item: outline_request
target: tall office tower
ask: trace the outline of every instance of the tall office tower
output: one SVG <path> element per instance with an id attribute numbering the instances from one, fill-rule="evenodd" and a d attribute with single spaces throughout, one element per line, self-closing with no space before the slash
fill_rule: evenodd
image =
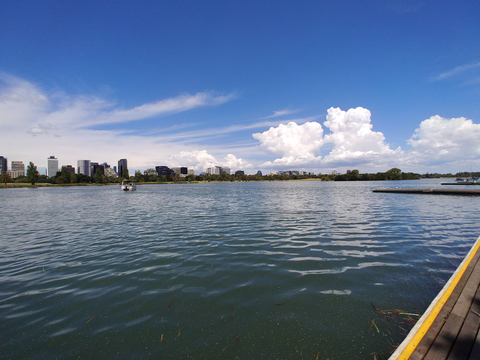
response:
<path id="1" fill-rule="evenodd" d="M 15 177 L 21 176 L 25 176 L 25 166 L 23 163 L 23 161 L 12 161 L 11 165 L 12 163 L 11 170 L 14 172 L 16 172 L 16 176 Z"/>
<path id="2" fill-rule="evenodd" d="M 77 163 L 77 174 L 82 174 L 87 176 L 91 176 L 90 167 L 91 167 L 90 162 L 91 164 L 90 160 L 78 160 Z"/>
<path id="3" fill-rule="evenodd" d="M 7 169 L 8 171 L 7 162 L 7 158 L 5 158 L 2 156 L 0 156 L 0 174 L 6 174 Z"/>
<path id="4" fill-rule="evenodd" d="M 57 171 L 58 171 L 58 159 L 57 159 L 53 156 L 49 156 L 51 157 L 47 158 L 47 175 L 49 178 L 55 176 Z"/>
<path id="5" fill-rule="evenodd" d="M 118 162 L 118 176 L 123 177 L 123 171 L 124 169 L 128 169 L 127 163 L 127 159 L 120 159 Z"/>

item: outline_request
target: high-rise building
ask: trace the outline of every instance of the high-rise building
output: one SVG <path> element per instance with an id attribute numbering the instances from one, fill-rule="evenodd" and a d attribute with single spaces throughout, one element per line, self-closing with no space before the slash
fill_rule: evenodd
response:
<path id="1" fill-rule="evenodd" d="M 87 176 L 91 176 L 90 168 L 91 164 L 90 166 L 91 161 L 89 160 L 78 160 L 77 163 L 77 174 L 82 174 Z"/>
<path id="2" fill-rule="evenodd" d="M 25 166 L 23 162 L 24 161 L 12 161 L 11 166 L 11 168 L 12 172 L 16 172 L 15 177 L 15 178 L 19 176 L 25 176 Z"/>
<path id="3" fill-rule="evenodd" d="M 123 177 L 123 171 L 124 169 L 128 169 L 127 163 L 127 159 L 120 159 L 118 162 L 118 175 L 121 177 Z"/>
<path id="4" fill-rule="evenodd" d="M 169 167 L 165 166 L 156 166 L 155 169 L 159 177 L 160 176 L 165 176 L 170 175 L 174 173 Z"/>
<path id="5" fill-rule="evenodd" d="M 47 175 L 49 178 L 55 176 L 57 171 L 58 171 L 58 159 L 57 159 L 53 156 L 49 156 L 51 157 L 47 158 Z"/>
<path id="6" fill-rule="evenodd" d="M 7 169 L 8 171 L 7 162 L 7 158 L 0 156 L 0 174 L 6 174 Z"/>

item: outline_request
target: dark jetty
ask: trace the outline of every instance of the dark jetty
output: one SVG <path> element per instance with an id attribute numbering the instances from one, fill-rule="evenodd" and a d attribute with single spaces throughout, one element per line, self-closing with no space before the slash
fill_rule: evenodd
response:
<path id="1" fill-rule="evenodd" d="M 480 196 L 480 190 L 472 189 L 413 189 L 401 188 L 403 189 L 397 188 L 393 189 L 389 188 L 385 188 L 383 189 L 376 189 L 372 190 L 373 192 L 392 193 L 396 193 L 419 194 L 441 194 L 446 195 L 444 194 L 453 195 L 473 195 Z"/>

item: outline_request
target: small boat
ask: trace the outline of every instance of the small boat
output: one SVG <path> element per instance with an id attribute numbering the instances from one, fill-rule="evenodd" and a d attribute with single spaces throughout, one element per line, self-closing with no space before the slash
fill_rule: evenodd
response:
<path id="1" fill-rule="evenodd" d="M 135 180 L 123 180 L 121 186 L 121 190 L 124 191 L 136 191 L 136 187 Z"/>
<path id="2" fill-rule="evenodd" d="M 466 179 L 462 178 L 455 178 L 455 182 L 458 184 L 462 184 L 469 185 L 477 184 L 478 182 L 478 178 L 473 177 L 469 178 L 467 177 Z"/>

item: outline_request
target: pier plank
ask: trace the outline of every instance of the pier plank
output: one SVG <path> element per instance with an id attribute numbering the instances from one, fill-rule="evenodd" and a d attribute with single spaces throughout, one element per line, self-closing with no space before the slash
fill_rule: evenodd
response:
<path id="1" fill-rule="evenodd" d="M 480 359 L 480 331 L 478 331 L 475 343 L 472 350 L 470 354 L 469 360 L 475 360 Z"/>
<path id="2" fill-rule="evenodd" d="M 427 360 L 440 360 L 447 359 L 451 350 L 455 343 L 459 341 L 463 343 L 463 339 L 458 340 L 460 332 L 474 299 L 476 291 L 480 282 L 480 266 L 476 266 L 471 273 L 457 301 L 440 332 L 434 342 L 431 348 L 424 359 Z"/>
<path id="3" fill-rule="evenodd" d="M 474 311 L 480 314 L 472 305 L 480 306 L 480 295 L 479 291 L 480 275 L 480 251 L 477 251 L 449 298 L 445 303 L 438 315 L 427 332 L 409 358 L 409 360 L 436 359 L 434 360 L 447 359 L 451 350 L 460 351 L 453 348 L 458 336 L 462 336 L 461 332 L 466 318 L 471 321 L 474 328 L 476 319 L 480 322 L 480 315 L 477 319 L 466 316 Z M 476 354 L 476 351 L 480 352 L 480 347 L 477 336 L 474 349 L 471 354 Z M 470 325 L 466 324 L 465 331 L 468 331 Z M 458 346 L 462 348 L 460 341 Z M 480 359 L 480 357 L 470 359 Z"/>
<path id="4" fill-rule="evenodd" d="M 447 360 L 468 359 L 471 351 L 475 343 L 477 336 L 478 330 L 480 326 L 480 315 L 478 315 L 480 310 L 480 301 L 474 301 L 472 305 L 464 323 L 461 329 L 457 339 Z M 477 284 L 477 290 L 475 295 L 475 299 L 480 299 L 480 290 Z"/>

